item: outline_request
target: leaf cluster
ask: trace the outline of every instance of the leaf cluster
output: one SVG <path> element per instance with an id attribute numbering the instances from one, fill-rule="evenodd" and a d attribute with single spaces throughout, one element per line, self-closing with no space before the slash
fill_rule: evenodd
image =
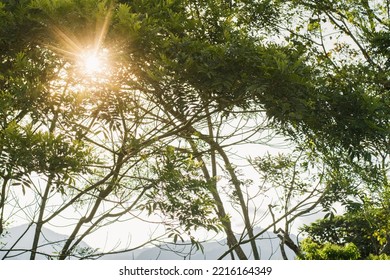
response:
<path id="1" fill-rule="evenodd" d="M 320 245 L 309 238 L 302 241 L 301 245 L 303 252 L 303 257 L 300 259 L 309 260 L 356 260 L 360 258 L 359 250 L 356 245 L 352 243 L 348 243 L 343 246 L 327 243 Z"/>
<path id="2" fill-rule="evenodd" d="M 172 147 L 168 147 L 165 154 L 161 155 L 158 160 L 158 164 L 153 167 L 156 183 L 150 191 L 145 195 L 148 197 L 147 202 L 140 208 L 148 210 L 149 215 L 160 212 L 166 217 L 172 221 L 177 221 L 183 227 L 185 231 L 195 230 L 199 228 L 203 228 L 217 232 L 221 230 L 221 225 L 219 219 L 215 217 L 215 203 L 210 195 L 209 188 L 210 182 L 205 181 L 199 174 L 199 162 L 176 151 Z"/>

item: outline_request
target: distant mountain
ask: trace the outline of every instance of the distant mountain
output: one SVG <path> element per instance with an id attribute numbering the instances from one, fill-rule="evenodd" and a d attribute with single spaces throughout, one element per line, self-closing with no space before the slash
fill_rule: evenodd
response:
<path id="1" fill-rule="evenodd" d="M 207 242 L 203 243 L 203 254 L 199 249 L 198 251 L 194 249 L 189 245 L 164 245 L 157 247 L 145 248 L 130 252 L 104 256 L 100 259 L 121 260 L 125 259 L 144 260 L 181 260 L 185 259 L 196 260 L 217 260 L 227 249 L 226 241 L 225 239 L 218 242 Z M 257 242 L 261 258 L 265 260 L 283 260 L 279 245 L 279 239 L 275 234 L 267 232 L 258 239 Z M 243 247 L 244 252 L 251 258 L 253 258 L 250 253 L 251 251 L 249 244 L 244 244 Z M 295 259 L 295 253 L 286 247 L 286 253 L 289 259 Z M 292 240 L 296 240 L 296 235 L 291 235 Z M 225 259 L 231 259 L 229 254 Z"/>
<path id="2" fill-rule="evenodd" d="M 36 225 L 32 225 L 29 229 L 27 224 L 8 229 L 8 233 L 4 237 L 0 238 L 0 259 L 4 259 L 3 258 L 7 252 L 3 251 L 8 249 L 15 244 L 13 253 L 12 251 L 7 255 L 7 259 L 20 260 L 24 260 L 29 259 L 31 252 L 26 252 L 25 250 L 31 249 L 32 244 L 35 231 Z M 48 256 L 45 254 L 52 255 L 61 250 L 63 244 L 65 240 L 67 240 L 68 236 L 57 233 L 47 228 L 43 228 L 38 245 L 38 253 L 35 259 L 43 260 L 48 259 Z M 89 248 L 91 247 L 88 244 L 82 241 L 78 247 Z"/>
<path id="3" fill-rule="evenodd" d="M 198 260 L 214 260 L 219 258 L 227 249 L 226 240 L 212 241 L 203 243 L 203 252 L 199 250 L 195 250 L 189 245 L 180 244 L 174 245 L 162 245 L 158 247 L 151 247 L 135 250 L 130 252 L 107 255 L 99 258 L 103 260 L 124 260 L 128 259 L 137 260 L 181 260 L 185 259 Z M 37 259 L 48 259 L 44 254 L 52 254 L 60 250 L 67 236 L 60 234 L 48 229 L 44 228 L 41 236 L 38 251 L 43 254 L 37 254 Z M 280 260 L 282 257 L 279 246 L 279 239 L 275 234 L 267 232 L 258 239 L 257 243 L 262 259 Z M 27 229 L 27 225 L 21 225 L 8 230 L 8 234 L 0 240 L 0 250 L 5 250 L 9 248 Z M 22 249 L 31 248 L 35 227 L 36 226 L 32 226 L 17 243 L 14 249 Z M 30 252 L 17 251 L 8 254 L 7 259 L 11 259 L 24 260 L 29 259 Z M 244 244 L 243 249 L 249 257 L 251 252 L 249 244 Z M 289 259 L 294 259 L 294 253 L 286 247 L 286 253 Z M 87 243 L 82 242 L 79 247 L 88 248 L 92 248 Z M 0 258 L 1 260 L 7 252 L 0 251 Z M 291 235 L 291 239 L 296 240 L 296 236 Z M 230 259 L 229 255 L 224 259 Z"/>

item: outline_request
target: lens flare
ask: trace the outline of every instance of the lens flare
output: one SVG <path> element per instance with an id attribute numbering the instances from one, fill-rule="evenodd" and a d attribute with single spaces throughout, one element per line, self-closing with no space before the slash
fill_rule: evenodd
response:
<path id="1" fill-rule="evenodd" d="M 90 30 L 86 29 L 79 33 L 75 33 L 55 25 L 51 26 L 51 28 L 57 40 L 56 45 L 48 45 L 48 47 L 56 53 L 61 54 L 72 67 L 75 70 L 73 74 L 87 81 L 91 80 L 95 82 L 98 81 L 107 81 L 111 72 L 110 54 L 104 43 L 111 19 L 112 11 L 112 5 L 107 8 L 105 16 L 96 20 L 96 30 Z"/>
<path id="2" fill-rule="evenodd" d="M 80 71 L 82 74 L 91 75 L 96 75 L 100 74 L 105 73 L 107 72 L 109 67 L 108 55 L 108 51 L 107 49 L 104 49 L 96 51 L 94 50 L 90 50 L 82 51 L 79 56 L 79 65 Z"/>

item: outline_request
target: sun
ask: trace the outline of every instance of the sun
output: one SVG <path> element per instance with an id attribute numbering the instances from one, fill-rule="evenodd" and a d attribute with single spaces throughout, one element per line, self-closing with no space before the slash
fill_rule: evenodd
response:
<path id="1" fill-rule="evenodd" d="M 113 8 L 111 4 L 106 10 L 104 17 L 99 17 L 96 21 L 96 28 L 83 30 L 83 32 L 75 33 L 65 28 L 54 25 L 50 27 L 56 39 L 55 44 L 47 46 L 57 54 L 60 54 L 71 67 L 70 69 L 75 70 L 73 73 L 88 82 L 92 81 L 95 82 L 107 82 L 112 72 L 112 56 L 110 53 L 109 48 L 105 42 L 106 37 L 109 27 Z"/>
<path id="2" fill-rule="evenodd" d="M 108 73 L 109 67 L 109 53 L 108 49 L 104 48 L 105 49 L 98 50 L 94 49 L 90 49 L 82 50 L 78 56 L 78 67 L 81 74 L 89 76 L 96 76 Z"/>
<path id="3" fill-rule="evenodd" d="M 86 53 L 81 55 L 81 59 L 82 59 L 81 63 L 84 70 L 87 74 L 91 74 L 102 71 L 102 61 L 98 55 L 94 53 Z"/>

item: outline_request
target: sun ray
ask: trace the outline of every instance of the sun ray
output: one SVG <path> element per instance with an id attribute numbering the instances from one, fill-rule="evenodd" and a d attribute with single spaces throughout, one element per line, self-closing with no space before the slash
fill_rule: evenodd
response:
<path id="1" fill-rule="evenodd" d="M 63 46 L 62 49 L 65 52 L 74 54 L 80 52 L 82 49 L 81 45 L 77 38 L 77 37 L 67 34 L 72 34 L 70 33 L 66 34 L 65 32 L 58 27 L 57 26 L 53 26 L 52 28 L 54 33 L 59 39 L 60 45 Z M 56 48 L 59 49 L 61 48 Z"/>
<path id="2" fill-rule="evenodd" d="M 52 31 L 57 38 L 57 46 L 47 46 L 53 51 L 62 55 L 78 68 L 78 73 L 88 76 L 93 76 L 97 79 L 97 75 L 107 75 L 109 66 L 109 53 L 108 49 L 104 47 L 104 43 L 109 27 L 112 15 L 112 2 L 105 12 L 105 15 L 101 17 L 101 21 L 97 20 L 95 30 L 84 30 L 78 34 L 75 34 L 64 29 L 54 25 L 51 27 Z M 94 35 L 89 38 L 81 38 L 79 34 L 83 34 L 84 37 L 88 32 Z"/>
<path id="3" fill-rule="evenodd" d="M 111 20 L 112 12 L 112 3 L 109 8 L 107 13 L 104 18 L 103 24 L 100 27 L 97 23 L 97 28 L 95 40 L 95 49 L 100 49 L 105 38 L 107 34 L 109 25 Z"/>

